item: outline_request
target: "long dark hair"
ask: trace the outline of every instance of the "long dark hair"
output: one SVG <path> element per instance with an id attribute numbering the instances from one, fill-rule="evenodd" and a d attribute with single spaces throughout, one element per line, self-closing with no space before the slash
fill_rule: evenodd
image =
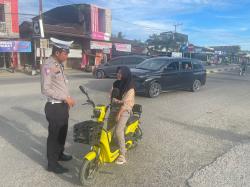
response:
<path id="1" fill-rule="evenodd" d="M 130 70 L 127 66 L 122 66 L 117 68 L 117 74 L 120 70 L 121 76 L 121 80 L 118 80 L 114 82 L 113 87 L 114 88 L 118 88 L 120 93 L 119 94 L 119 98 L 117 99 L 122 99 L 122 97 L 128 90 L 133 89 L 135 88 L 134 83 L 132 76 L 132 74 Z"/>

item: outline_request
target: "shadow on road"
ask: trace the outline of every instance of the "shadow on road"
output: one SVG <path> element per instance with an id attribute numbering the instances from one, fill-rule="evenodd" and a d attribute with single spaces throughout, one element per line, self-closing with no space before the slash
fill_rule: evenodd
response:
<path id="1" fill-rule="evenodd" d="M 47 168 L 46 147 L 47 141 L 47 137 L 40 137 L 31 132 L 29 128 L 25 124 L 20 122 L 21 121 L 12 120 L 0 115 L 0 136 L 4 139 L 16 149 L 26 156 L 40 165 L 44 167 L 45 171 Z M 69 168 L 70 172 L 62 175 L 56 175 L 64 180 L 69 182 L 75 185 L 80 185 L 79 178 L 79 170 L 81 163 L 81 158 L 86 154 L 90 147 L 74 144 L 73 144 L 66 148 L 68 152 L 74 153 L 74 159 L 67 163 L 60 163 L 68 168 Z M 37 122 L 37 116 L 39 116 L 39 121 L 45 121 L 41 117 L 41 115 L 35 112 L 31 112 L 27 109 L 26 111 L 21 108 L 16 107 L 15 110 L 25 111 L 29 115 L 33 115 L 32 120 L 34 117 Z M 81 148 L 78 147 L 81 146 Z M 53 173 L 50 174 L 53 175 Z"/>
<path id="2" fill-rule="evenodd" d="M 38 137 L 30 132 L 30 130 L 22 123 L 14 120 L 10 120 L 3 116 L 0 116 L 0 124 L 1 122 L 0 129 L 0 136 L 2 137 L 14 147 L 25 155 L 26 155 L 30 158 L 36 162 L 41 165 L 46 165 L 45 151 L 46 139 L 43 137 Z"/>
<path id="3" fill-rule="evenodd" d="M 238 134 L 230 131 L 208 127 L 203 127 L 191 125 L 181 122 L 163 117 L 159 117 L 160 119 L 174 124 L 175 125 L 181 126 L 188 130 L 192 131 L 205 135 L 218 139 L 223 140 L 227 140 L 236 143 L 245 143 L 243 142 L 250 139 L 250 136 L 246 135 Z"/>
<path id="4" fill-rule="evenodd" d="M 46 119 L 45 115 L 39 114 L 41 113 L 35 112 L 35 111 L 20 107 L 12 107 L 12 109 L 23 113 L 27 116 L 31 118 L 34 121 L 38 123 L 43 127 L 46 129 L 47 129 L 48 125 L 48 123 Z"/>

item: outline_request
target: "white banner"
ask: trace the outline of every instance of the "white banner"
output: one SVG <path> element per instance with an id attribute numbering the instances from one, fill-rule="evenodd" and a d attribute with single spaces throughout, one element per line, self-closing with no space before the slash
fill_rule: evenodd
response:
<path id="1" fill-rule="evenodd" d="M 90 49 L 99 49 L 103 50 L 104 49 L 108 49 L 112 48 L 112 44 L 110 43 L 98 41 L 90 41 Z"/>
<path id="2" fill-rule="evenodd" d="M 70 58 L 82 58 L 82 50 L 80 49 L 70 49 L 70 52 L 68 56 Z M 51 56 L 52 50 L 52 48 L 47 48 L 46 50 L 45 48 L 45 53 L 46 57 L 47 57 Z M 40 57 L 40 48 L 37 48 L 37 57 Z"/>
<path id="3" fill-rule="evenodd" d="M 182 57 L 182 53 L 180 52 L 172 52 L 172 55 L 170 56 L 175 57 Z"/>
<path id="4" fill-rule="evenodd" d="M 131 44 L 127 44 L 115 43 L 115 47 L 117 51 L 127 52 L 131 52 Z"/>

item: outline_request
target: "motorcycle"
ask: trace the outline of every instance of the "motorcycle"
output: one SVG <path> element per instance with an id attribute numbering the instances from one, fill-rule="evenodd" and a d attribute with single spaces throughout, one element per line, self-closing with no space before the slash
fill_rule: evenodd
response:
<path id="1" fill-rule="evenodd" d="M 84 87 L 81 86 L 79 87 L 82 92 L 87 98 L 86 102 L 82 105 L 91 105 L 93 109 L 93 115 L 91 116 L 93 120 L 89 120 L 78 123 L 74 125 L 74 141 L 76 142 L 90 145 L 91 147 L 90 151 L 84 156 L 82 164 L 79 172 L 79 176 L 80 182 L 84 185 L 89 185 L 93 184 L 96 178 L 98 170 L 105 163 L 111 163 L 115 161 L 119 155 L 119 147 L 115 138 L 113 137 L 114 133 L 115 116 L 110 115 L 106 118 L 109 109 L 111 111 L 112 107 L 116 107 L 112 103 L 108 105 L 99 104 L 97 105 L 90 98 L 87 91 Z M 140 121 L 142 110 L 142 106 L 136 103 L 133 108 L 132 113 L 133 113 L 127 122 L 125 130 L 125 142 L 127 150 L 132 148 L 136 146 L 142 137 L 142 131 L 140 127 L 141 122 Z"/>
<path id="2" fill-rule="evenodd" d="M 240 64 L 239 70 L 239 74 L 240 76 L 244 76 L 246 74 L 248 65 L 247 64 L 246 62 L 242 62 L 244 63 Z"/>
<path id="3" fill-rule="evenodd" d="M 245 74 L 245 69 L 242 67 L 240 67 L 239 70 L 239 74 L 240 76 L 244 76 Z"/>

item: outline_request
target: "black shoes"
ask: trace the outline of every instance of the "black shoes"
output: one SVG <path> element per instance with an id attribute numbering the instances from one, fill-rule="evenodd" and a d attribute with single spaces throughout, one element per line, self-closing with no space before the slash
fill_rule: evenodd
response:
<path id="1" fill-rule="evenodd" d="M 53 164 L 48 164 L 48 170 L 49 172 L 53 172 L 57 174 L 60 174 L 65 173 L 69 171 L 68 169 L 63 167 L 63 166 L 56 162 L 55 164 L 53 161 Z M 59 161 L 68 161 L 72 160 L 72 156 L 71 155 L 67 155 L 63 153 L 62 153 L 58 160 Z"/>
<path id="2" fill-rule="evenodd" d="M 60 174 L 65 173 L 69 171 L 67 168 L 65 168 L 59 164 L 57 163 L 53 165 L 48 164 L 48 170 L 49 172 L 53 172 L 57 174 Z"/>
<path id="3" fill-rule="evenodd" d="M 72 156 L 71 155 L 67 155 L 63 153 L 62 154 L 59 158 L 58 160 L 61 161 L 68 161 L 72 160 Z"/>

